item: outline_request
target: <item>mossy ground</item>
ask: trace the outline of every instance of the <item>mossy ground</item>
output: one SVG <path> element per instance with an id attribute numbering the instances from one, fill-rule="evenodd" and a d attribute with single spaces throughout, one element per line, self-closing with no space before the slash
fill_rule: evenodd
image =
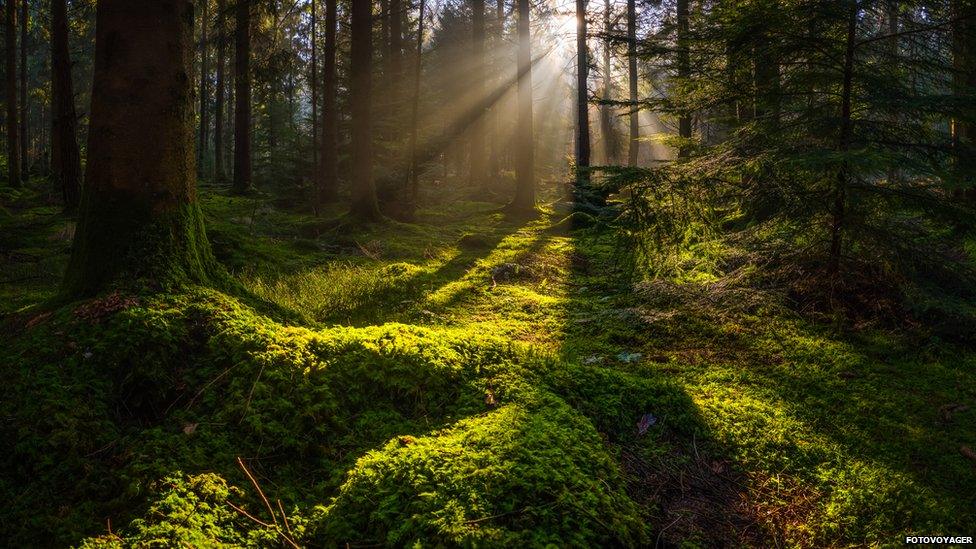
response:
<path id="1" fill-rule="evenodd" d="M 452 201 L 423 210 L 416 224 L 387 223 L 358 227 L 335 222 L 338 210 L 316 218 L 277 207 L 265 197 L 230 198 L 211 190 L 200 193 L 214 252 L 251 294 L 242 299 L 199 287 L 176 293 L 117 293 L 53 308 L 42 303 L 54 295 L 70 244 L 71 224 L 28 189 L 0 214 L 0 310 L 4 316 L 0 436 L 10 444 L 2 459 L 0 528 L 14 545 L 279 545 L 284 538 L 312 546 L 353 544 L 578 545 L 861 545 L 898 543 L 906 533 L 959 534 L 976 531 L 976 466 L 960 449 L 976 447 L 976 354 L 919 332 L 824 326 L 791 313 L 778 298 L 726 277 L 706 260 L 714 251 L 688 254 L 681 275 L 644 281 L 628 249 L 598 225 L 571 232 L 554 212 L 527 222 L 507 220 L 494 204 Z M 267 497 L 269 510 L 236 458 L 240 457 Z M 656 420 L 642 436 L 635 425 L 646 413 Z"/>

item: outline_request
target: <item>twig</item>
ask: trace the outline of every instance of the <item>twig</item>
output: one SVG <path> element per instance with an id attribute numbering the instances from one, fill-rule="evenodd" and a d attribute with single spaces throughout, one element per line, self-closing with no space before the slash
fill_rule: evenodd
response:
<path id="1" fill-rule="evenodd" d="M 255 478 L 247 468 L 242 460 L 238 455 L 237 461 L 254 486 L 269 512 L 276 527 L 278 526 L 274 511 L 267 498 L 263 492 Z"/>
<path id="2" fill-rule="evenodd" d="M 293 534 L 290 528 L 285 511 L 284 511 L 282 503 L 280 499 L 277 499 L 277 504 L 280 511 L 282 515 L 284 525 L 290 537 L 294 535 Z"/>
<path id="3" fill-rule="evenodd" d="M 267 528 L 274 528 L 274 526 L 263 521 L 253 516 L 243 509 L 235 505 L 229 501 L 225 502 L 232 508 L 239 513 L 253 521 L 258 524 Z"/>

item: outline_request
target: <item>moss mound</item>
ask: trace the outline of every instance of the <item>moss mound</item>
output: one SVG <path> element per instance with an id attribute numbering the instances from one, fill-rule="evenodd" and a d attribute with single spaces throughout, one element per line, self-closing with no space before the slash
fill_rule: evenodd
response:
<path id="1" fill-rule="evenodd" d="M 279 325 L 217 291 L 196 289 L 172 295 L 110 295 L 50 312 L 8 319 L 0 359 L 6 381 L 0 403 L 0 437 L 16 443 L 0 459 L 0 496 L 11 503 L 0 515 L 0 525 L 15 546 L 68 545 L 111 528 L 111 534 L 85 540 L 86 545 L 261 545 L 282 537 L 317 546 L 361 542 L 400 544 L 423 540 L 449 544 L 597 544 L 636 545 L 648 540 L 637 506 L 629 499 L 612 450 L 600 436 L 616 437 L 642 410 L 668 390 L 614 373 L 533 356 L 500 340 L 462 331 L 432 330 L 396 324 L 358 329 L 342 327 L 319 331 Z M 262 494 L 244 473 L 253 474 L 275 510 L 268 511 Z"/>

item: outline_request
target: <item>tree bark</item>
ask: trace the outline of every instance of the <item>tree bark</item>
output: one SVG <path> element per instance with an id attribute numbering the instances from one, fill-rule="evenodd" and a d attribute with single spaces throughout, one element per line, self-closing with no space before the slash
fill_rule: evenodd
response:
<path id="1" fill-rule="evenodd" d="M 237 194 L 244 194 L 250 190 L 252 182 L 252 163 L 251 140 L 252 126 L 251 105 L 250 40 L 250 0 L 237 0 L 236 9 L 235 50 L 235 134 L 233 191 Z"/>
<path id="2" fill-rule="evenodd" d="M 227 95 L 225 70 L 226 66 L 226 46 L 227 42 L 226 11 L 226 0 L 217 0 L 217 34 L 218 32 L 215 102 L 214 161 L 214 180 L 219 184 L 226 182 L 225 163 L 225 130 L 224 126 L 225 116 L 225 100 Z"/>
<path id="3" fill-rule="evenodd" d="M 484 83 L 488 76 L 485 64 L 485 0 L 471 0 L 472 16 L 472 60 L 475 78 L 470 82 L 471 92 L 477 101 L 482 101 L 485 91 Z M 470 142 L 469 183 L 478 190 L 485 184 L 485 177 L 487 170 L 487 159 L 485 145 L 485 109 L 481 114 L 476 116 L 470 129 Z"/>
<path id="4" fill-rule="evenodd" d="M 414 216 L 419 200 L 419 162 L 417 145 L 418 137 L 420 84 L 422 72 L 422 57 L 424 34 L 425 0 L 420 0 L 418 20 L 418 32 L 417 36 L 413 91 L 411 102 L 411 132 L 409 145 L 410 155 L 410 201 L 409 205 L 410 217 Z"/>
<path id="5" fill-rule="evenodd" d="M 372 58 L 372 2 L 368 0 L 351 0 L 351 25 L 350 102 L 352 131 L 351 140 L 351 177 L 352 195 L 351 214 L 355 217 L 369 221 L 377 220 L 381 217 L 378 205 L 373 170 L 371 118 Z"/>
<path id="6" fill-rule="evenodd" d="M 586 186 L 589 182 L 590 152 L 590 136 L 588 106 L 588 66 L 586 0 L 576 0 L 577 34 L 576 38 L 577 58 L 576 132 L 576 149 L 575 153 L 576 167 L 576 179 L 577 187 Z"/>
<path id="7" fill-rule="evenodd" d="M 70 214 L 76 211 L 80 197 L 80 177 L 81 173 L 79 148 L 77 140 L 77 118 L 74 97 L 68 38 L 67 0 L 51 0 L 51 35 L 52 39 L 51 52 L 52 80 L 52 132 L 51 161 L 53 182 L 61 190 L 65 211 Z"/>
<path id="8" fill-rule="evenodd" d="M 200 120 L 198 150 L 198 170 L 200 178 L 206 176 L 206 163 L 209 138 L 209 69 L 209 42 L 208 38 L 209 20 L 209 6 L 210 0 L 201 0 L 202 7 L 201 14 L 201 60 L 199 109 L 200 115 Z"/>
<path id="9" fill-rule="evenodd" d="M 492 106 L 489 118 L 491 126 L 491 144 L 488 165 L 488 176 L 489 180 L 494 181 L 498 179 L 500 172 L 502 141 L 500 133 L 501 99 Z M 496 48 L 500 50 L 504 45 L 504 37 L 505 11 L 504 0 L 497 0 L 496 4 L 495 25 L 495 38 Z M 501 74 L 497 80 L 502 80 Z"/>
<path id="10" fill-rule="evenodd" d="M 336 98 L 337 90 L 336 58 L 337 54 L 337 0 L 326 0 L 325 37 L 323 56 L 323 90 L 321 167 L 319 172 L 318 187 L 319 205 L 337 200 L 338 164 L 338 111 Z"/>
<path id="11" fill-rule="evenodd" d="M 676 9 L 677 31 L 676 41 L 677 51 L 677 75 L 680 80 L 687 80 L 690 76 L 690 51 L 688 42 L 689 26 L 689 0 L 677 0 Z M 690 139 L 692 135 L 692 126 L 690 113 L 682 113 L 679 117 L 679 138 Z M 684 157 L 688 155 L 688 149 L 686 145 L 679 148 L 679 157 Z"/>
<path id="12" fill-rule="evenodd" d="M 610 0 L 604 0 L 603 24 L 604 40 L 602 51 L 602 81 L 603 85 L 602 96 L 603 101 L 613 100 L 612 65 L 611 51 L 612 47 L 611 32 L 612 34 L 611 7 Z M 617 158 L 617 142 L 614 134 L 613 109 L 609 104 L 602 104 L 600 110 L 601 137 L 603 141 L 604 159 L 604 164 L 609 165 L 615 163 Z"/>
<path id="13" fill-rule="evenodd" d="M 20 48 L 20 135 L 21 181 L 27 181 L 31 164 L 29 150 L 29 120 L 30 110 L 28 90 L 29 78 L 28 56 L 29 26 L 29 0 L 21 0 L 21 6 L 20 29 L 21 33 Z M 15 0 L 7 0 L 12 2 Z"/>
<path id="14" fill-rule="evenodd" d="M 953 0 L 951 14 L 955 22 L 952 29 L 952 46 L 953 68 L 952 86 L 953 94 L 959 96 L 976 91 L 976 46 L 973 42 L 976 38 L 976 3 L 965 0 Z M 976 138 L 976 128 L 963 117 L 956 117 L 951 120 L 951 141 L 955 156 L 955 168 L 959 181 L 960 190 L 955 193 L 976 200 Z"/>
<path id="15" fill-rule="evenodd" d="M 7 153 L 8 181 L 10 186 L 16 188 L 21 185 L 20 133 L 19 129 L 17 88 L 16 35 L 17 26 L 16 5 L 14 0 L 7 0 L 5 8 L 5 67 L 6 71 L 5 100 L 7 108 L 6 124 L 7 130 Z"/>
<path id="16" fill-rule="evenodd" d="M 629 126 L 628 166 L 636 166 L 639 160 L 640 144 L 639 138 L 638 97 L 638 81 L 636 48 L 637 44 L 636 35 L 636 0 L 627 0 L 627 29 L 628 45 L 627 49 L 628 65 L 629 100 L 631 111 L 629 115 Z"/>
<path id="17" fill-rule="evenodd" d="M 858 0 L 850 0 L 851 6 L 848 18 L 842 79 L 840 115 L 840 129 L 838 139 L 838 150 L 842 155 L 847 153 L 850 148 L 853 126 L 852 116 L 854 65 L 858 12 Z M 849 168 L 847 160 L 843 160 L 836 177 L 831 218 L 831 237 L 828 266 L 828 273 L 835 276 L 839 275 L 843 249 L 843 234 L 845 227 Z"/>
<path id="18" fill-rule="evenodd" d="M 312 166 L 313 180 L 318 180 L 322 177 L 319 172 L 318 151 L 318 135 L 319 131 L 318 108 L 318 84 L 317 47 L 317 7 L 316 0 L 311 0 L 310 6 L 311 12 L 310 42 L 311 50 L 311 70 L 309 75 L 311 96 L 311 113 L 312 133 L 311 137 L 312 147 Z"/>
<path id="19" fill-rule="evenodd" d="M 516 194 L 508 209 L 516 213 L 526 214 L 535 210 L 535 163 L 534 159 L 532 71 L 529 0 L 517 0 L 518 10 L 518 20 L 517 24 L 518 40 L 517 67 L 518 72 L 517 89 L 517 105 L 518 111 L 516 135 Z"/>
<path id="20" fill-rule="evenodd" d="M 97 5 L 95 54 L 86 182 L 72 253 L 61 290 L 69 296 L 89 296 L 119 283 L 142 280 L 154 287 L 209 282 L 219 270 L 211 255 L 195 193 L 194 106 L 192 72 L 194 53 L 193 0 L 100 0 Z"/>

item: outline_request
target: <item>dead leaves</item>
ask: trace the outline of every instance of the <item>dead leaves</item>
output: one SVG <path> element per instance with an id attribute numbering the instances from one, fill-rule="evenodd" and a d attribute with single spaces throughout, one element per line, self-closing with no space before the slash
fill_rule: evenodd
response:
<path id="1" fill-rule="evenodd" d="M 75 316 L 81 319 L 89 321 L 90 323 L 95 324 L 117 312 L 139 304 L 138 299 L 132 296 L 124 296 L 116 291 L 104 297 L 91 300 L 81 305 L 74 310 Z"/>

